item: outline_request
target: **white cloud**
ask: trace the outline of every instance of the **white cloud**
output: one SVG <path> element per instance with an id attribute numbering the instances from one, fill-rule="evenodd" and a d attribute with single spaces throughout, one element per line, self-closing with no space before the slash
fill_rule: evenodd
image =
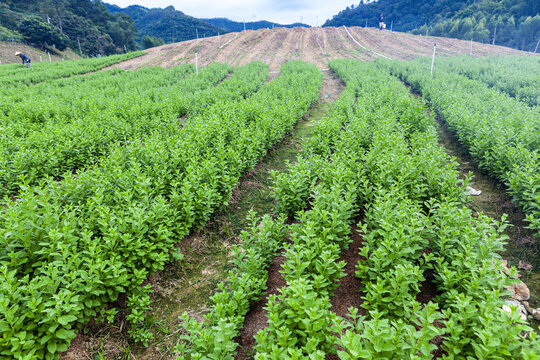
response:
<path id="1" fill-rule="evenodd" d="M 244 21 L 267 20 L 285 24 L 299 22 L 302 18 L 304 23 L 312 25 L 320 24 L 353 3 L 358 4 L 358 0 L 354 3 L 350 0 L 277 0 L 254 0 L 250 1 L 244 0 L 105 0 L 106 2 L 123 7 L 136 4 L 151 8 L 156 7 L 164 8 L 170 5 L 189 15 L 201 18 L 224 17 L 238 21 Z"/>

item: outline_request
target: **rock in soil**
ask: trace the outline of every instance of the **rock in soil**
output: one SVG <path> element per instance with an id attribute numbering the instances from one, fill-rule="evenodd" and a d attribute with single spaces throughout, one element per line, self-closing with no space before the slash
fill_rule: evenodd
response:
<path id="1" fill-rule="evenodd" d="M 478 196 L 482 194 L 482 191 L 478 190 L 475 189 L 469 186 L 467 186 L 467 191 L 468 191 L 470 195 L 474 196 Z"/>
<path id="2" fill-rule="evenodd" d="M 513 293 L 511 297 L 511 299 L 522 301 L 529 300 L 530 298 L 530 292 L 526 284 L 522 282 L 518 282 L 520 283 L 510 285 L 507 289 Z"/>
<path id="3" fill-rule="evenodd" d="M 535 308 L 537 309 L 532 308 L 527 301 L 523 301 L 522 303 L 523 305 L 526 309 L 528 313 L 532 315 L 535 319 L 540 321 L 540 308 Z"/>
<path id="4" fill-rule="evenodd" d="M 502 309 L 511 315 L 512 314 L 512 310 L 510 306 L 515 307 L 517 308 L 522 319 L 525 321 L 527 320 L 527 311 L 524 305 L 522 305 L 519 301 L 511 300 L 507 300 L 505 305 L 503 305 Z"/>

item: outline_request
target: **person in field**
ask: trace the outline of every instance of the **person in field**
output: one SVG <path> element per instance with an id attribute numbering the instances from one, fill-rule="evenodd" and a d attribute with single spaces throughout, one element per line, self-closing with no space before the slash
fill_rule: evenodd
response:
<path id="1" fill-rule="evenodd" d="M 383 13 L 381 13 L 379 17 L 379 30 L 383 30 L 385 27 L 385 25 L 383 19 Z"/>
<path id="2" fill-rule="evenodd" d="M 30 67 L 31 59 L 25 54 L 20 52 L 16 52 L 15 55 L 16 56 L 20 57 L 22 61 L 22 64 L 27 66 L 25 67 L 29 68 Z"/>

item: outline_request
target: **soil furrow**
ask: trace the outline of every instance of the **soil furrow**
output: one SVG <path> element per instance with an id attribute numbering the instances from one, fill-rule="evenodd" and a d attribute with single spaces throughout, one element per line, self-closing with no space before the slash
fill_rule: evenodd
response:
<path id="1" fill-rule="evenodd" d="M 356 266 L 359 261 L 366 260 L 359 254 L 362 247 L 362 235 L 359 233 L 360 229 L 357 224 L 360 222 L 361 217 L 357 217 L 354 221 L 354 224 L 351 229 L 352 231 L 350 237 L 352 241 L 347 248 L 342 251 L 339 261 L 345 261 L 345 268 L 343 269 L 347 276 L 340 279 L 338 288 L 335 291 L 331 301 L 332 306 L 331 311 L 342 317 L 347 317 L 349 313 L 349 309 L 352 307 L 359 309 L 359 314 L 365 315 L 365 311 L 361 306 L 363 302 L 361 290 L 362 290 L 362 282 L 356 275 Z"/>

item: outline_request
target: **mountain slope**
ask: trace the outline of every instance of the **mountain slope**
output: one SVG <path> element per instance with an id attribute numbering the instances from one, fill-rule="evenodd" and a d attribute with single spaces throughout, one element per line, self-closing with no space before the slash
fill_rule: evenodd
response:
<path id="1" fill-rule="evenodd" d="M 540 2 L 536 0 L 388 0 L 380 0 L 375 2 L 367 3 L 361 2 L 358 6 L 348 7 L 326 22 L 323 26 L 365 26 L 367 21 L 368 26 L 373 27 L 377 26 L 379 14 L 383 13 L 387 27 L 399 31 L 411 31 L 415 33 L 427 33 L 437 36 L 451 37 L 492 43 L 494 39 L 496 44 L 513 47 L 523 50 L 533 51 L 540 36 Z"/>
<path id="2" fill-rule="evenodd" d="M 239 22 L 235 21 L 225 18 L 211 18 L 207 19 L 201 19 L 215 26 L 226 30 L 230 32 L 239 32 L 244 30 L 244 22 Z M 276 27 L 284 27 L 288 28 L 299 27 L 309 27 L 309 25 L 299 23 L 295 23 L 286 25 L 281 24 L 262 20 L 263 21 L 249 22 L 245 22 L 245 29 L 248 30 L 268 29 Z"/>
<path id="3" fill-rule="evenodd" d="M 3 0 L 0 4 L 0 25 L 4 34 L 9 31 L 18 40 L 23 40 L 42 47 L 56 45 L 57 48 L 62 49 L 66 46 L 79 50 L 79 43 L 83 53 L 89 55 L 105 55 L 137 49 L 134 39 L 137 30 L 133 21 L 130 17 L 124 14 L 110 14 L 101 0 L 42 0 L 38 1 L 16 0 Z"/>
<path id="4" fill-rule="evenodd" d="M 159 8 L 148 8 L 137 5 L 133 5 L 126 8 L 121 8 L 115 5 L 106 4 L 108 10 L 112 13 L 124 13 L 130 16 L 134 21 L 137 27 L 139 39 L 146 35 L 160 38 L 169 43 L 183 41 L 200 37 L 211 36 L 228 32 L 219 28 L 203 20 L 189 16 L 171 6 L 163 9 Z"/>

